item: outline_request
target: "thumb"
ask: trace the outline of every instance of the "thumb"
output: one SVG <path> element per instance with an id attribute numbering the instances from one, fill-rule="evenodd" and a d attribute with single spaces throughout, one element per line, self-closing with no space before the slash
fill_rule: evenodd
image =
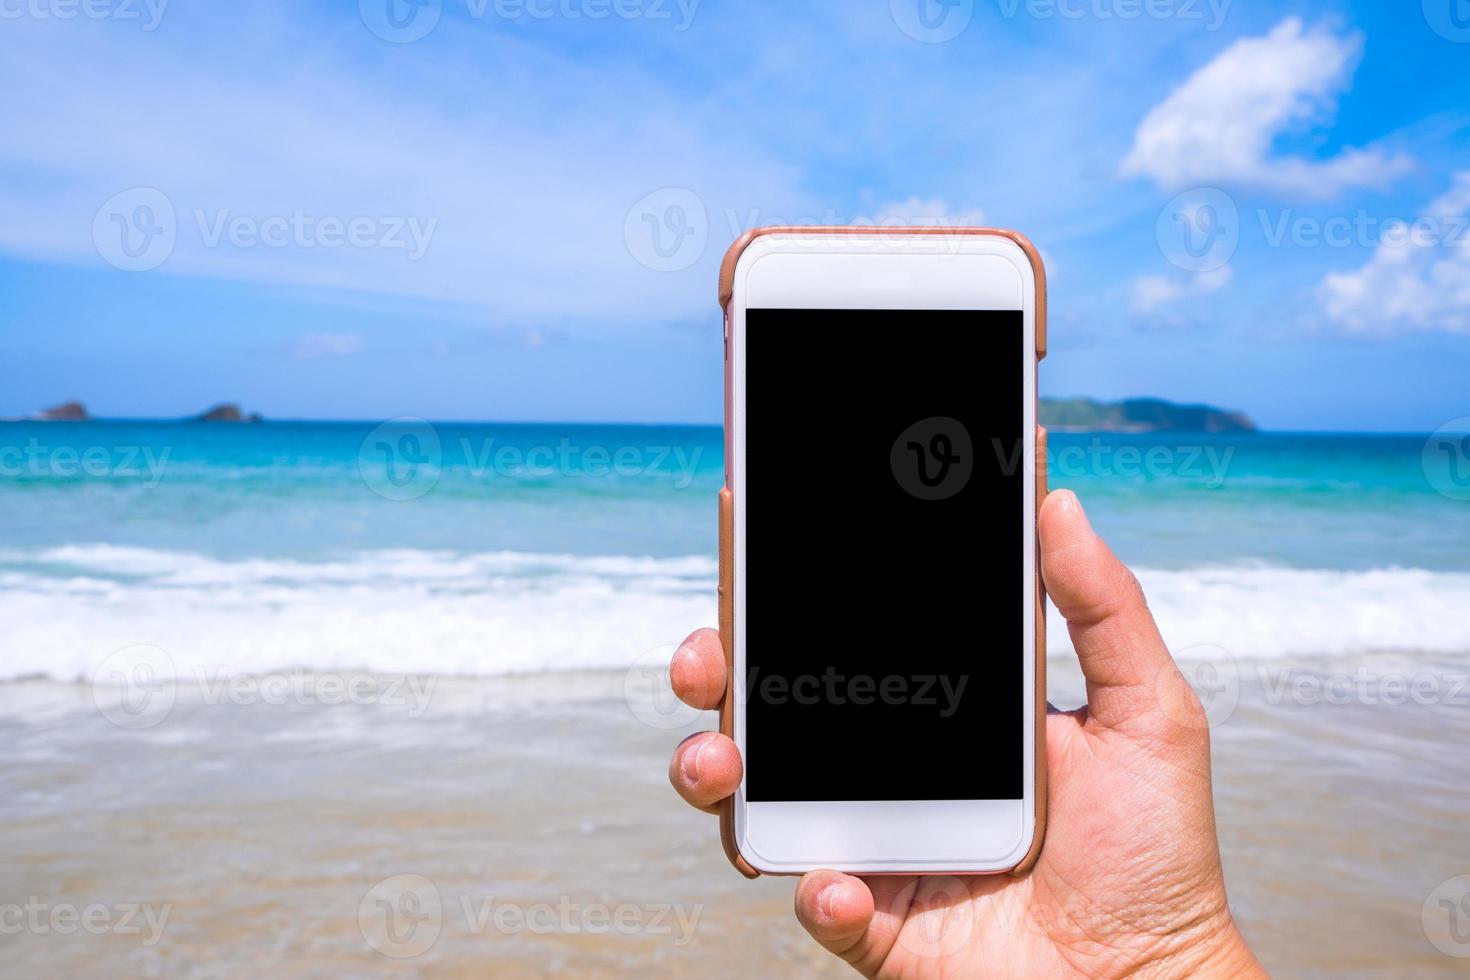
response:
<path id="1" fill-rule="evenodd" d="M 1047 593 L 1067 623 L 1087 685 L 1089 719 L 1107 728 L 1124 727 L 1130 720 L 1154 716 L 1162 692 L 1176 687 L 1165 682 L 1179 674 L 1157 628 L 1137 579 L 1094 531 L 1074 492 L 1060 489 L 1046 496 L 1038 522 L 1042 570 Z"/>
<path id="2" fill-rule="evenodd" d="M 826 949 L 844 960 L 864 976 L 873 977 L 879 973 L 896 940 L 902 920 L 891 912 L 894 906 L 906 907 L 917 879 L 897 876 L 863 879 L 829 870 L 810 872 L 801 879 L 795 895 L 795 910 L 799 920 L 811 936 Z"/>

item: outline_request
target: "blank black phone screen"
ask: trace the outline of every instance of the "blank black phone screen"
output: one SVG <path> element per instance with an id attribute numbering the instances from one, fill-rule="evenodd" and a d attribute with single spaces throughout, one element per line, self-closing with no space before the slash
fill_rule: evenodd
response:
<path id="1" fill-rule="evenodd" d="M 1024 520 L 1024 321 L 1018 310 L 992 311 L 761 309 L 745 312 L 745 512 L 746 768 L 748 801 L 981 800 L 1023 798 L 1024 691 L 1025 643 Z"/>

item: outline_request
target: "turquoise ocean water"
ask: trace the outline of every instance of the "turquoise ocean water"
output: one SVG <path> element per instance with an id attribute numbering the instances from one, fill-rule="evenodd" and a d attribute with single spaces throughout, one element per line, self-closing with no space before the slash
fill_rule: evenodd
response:
<path id="1" fill-rule="evenodd" d="M 715 427 L 435 424 L 399 419 L 391 423 L 6 423 L 0 432 L 0 677 L 86 678 L 110 653 L 133 644 L 155 644 L 183 664 L 241 673 L 297 667 L 477 675 L 624 666 L 714 619 L 715 499 L 723 474 L 722 433 Z M 1470 651 L 1470 479 L 1470 462 L 1420 436 L 1308 434 L 1132 435 L 1057 433 L 1051 444 L 1052 484 L 1078 490 L 1097 527 L 1139 572 L 1167 637 L 1177 650 L 1214 644 L 1242 657 Z M 818 493 L 843 475 L 839 460 L 792 476 L 790 493 Z"/>

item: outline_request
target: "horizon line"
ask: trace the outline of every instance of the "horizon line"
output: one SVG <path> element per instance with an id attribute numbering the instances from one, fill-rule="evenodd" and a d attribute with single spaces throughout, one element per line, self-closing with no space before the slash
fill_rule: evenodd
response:
<path id="1" fill-rule="evenodd" d="M 434 419 L 413 415 L 398 415 L 382 418 L 316 417 L 264 417 L 234 421 L 207 420 L 197 416 L 93 416 L 83 420 L 52 420 L 23 416 L 0 416 L 0 425 L 26 423 L 63 426 L 75 424 L 109 423 L 195 424 L 232 428 L 268 424 L 296 425 L 301 424 L 380 425 L 396 421 L 421 421 L 431 425 L 577 426 L 588 427 L 702 428 L 724 428 L 723 420 L 712 422 L 670 421 L 612 421 L 521 419 Z M 1247 430 L 1210 431 L 1198 429 L 1141 429 L 1077 428 L 1066 426 L 1048 428 L 1048 433 L 1058 435 L 1081 434 L 1154 435 L 1171 433 L 1219 436 L 1282 435 L 1316 435 L 1409 436 L 1424 437 L 1434 430 L 1332 428 L 1308 429 L 1259 427 Z"/>

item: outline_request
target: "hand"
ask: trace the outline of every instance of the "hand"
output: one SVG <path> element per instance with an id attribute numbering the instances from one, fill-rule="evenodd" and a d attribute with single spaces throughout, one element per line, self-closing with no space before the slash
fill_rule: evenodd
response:
<path id="1" fill-rule="evenodd" d="M 1211 787 L 1208 725 L 1202 707 L 1160 637 L 1136 579 L 1093 531 L 1074 493 L 1059 490 L 1046 497 L 1039 519 L 1042 571 L 1049 597 L 1066 620 L 1087 684 L 1088 706 L 1069 712 L 1048 712 L 1049 814 L 1044 848 L 1027 876 L 849 876 L 830 870 L 803 876 L 794 896 L 797 917 L 818 942 L 868 977 L 1108 977 L 1139 973 L 1167 976 L 1265 976 L 1239 933 L 1228 908 L 1217 841 Z M 675 750 L 670 779 L 684 800 L 711 813 L 739 786 L 743 764 L 734 742 L 716 732 L 692 735 Z M 680 699 L 701 710 L 718 708 L 727 683 L 719 634 L 706 628 L 687 638 L 670 664 L 672 684 Z"/>

